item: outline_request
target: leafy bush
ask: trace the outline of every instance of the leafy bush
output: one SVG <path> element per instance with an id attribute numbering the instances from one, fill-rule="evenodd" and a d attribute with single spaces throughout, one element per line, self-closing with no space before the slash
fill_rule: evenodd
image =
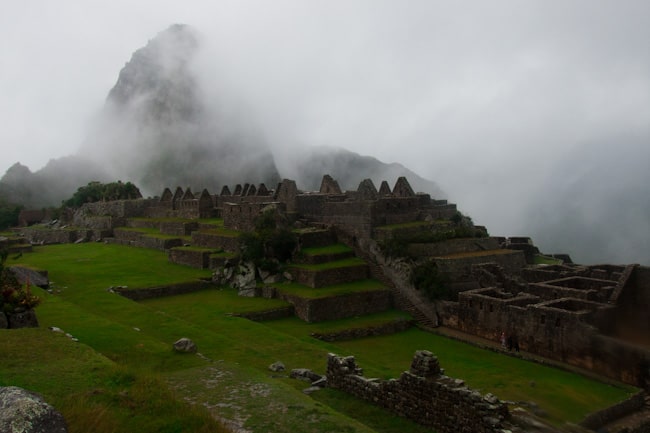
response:
<path id="1" fill-rule="evenodd" d="M 63 205 L 68 207 L 77 208 L 86 203 L 101 201 L 123 200 L 141 198 L 142 196 L 137 186 L 129 182 L 123 183 L 119 181 L 106 184 L 96 181 L 90 182 L 85 186 L 80 187 L 73 195 L 70 199 L 63 201 Z"/>
<path id="2" fill-rule="evenodd" d="M 286 227 L 280 227 L 277 221 L 274 210 L 268 210 L 259 216 L 255 224 L 256 230 L 253 232 L 240 234 L 240 246 L 243 259 L 255 262 L 256 264 L 264 269 L 273 271 L 277 269 L 277 262 L 285 262 L 290 259 L 297 245 L 296 235 Z"/>
<path id="3" fill-rule="evenodd" d="M 3 200 L 0 200 L 0 230 L 7 229 L 5 228 L 13 227 L 18 225 L 18 217 L 24 206 L 9 203 Z"/>
<path id="4" fill-rule="evenodd" d="M 417 289 L 423 292 L 429 300 L 434 301 L 436 300 L 447 299 L 449 295 L 448 280 L 444 275 L 440 273 L 435 262 L 430 261 L 417 265 L 412 269 L 410 279 L 411 284 Z"/>
<path id="5" fill-rule="evenodd" d="M 10 313 L 19 307 L 26 309 L 35 308 L 40 302 L 40 298 L 32 294 L 29 283 L 23 286 L 18 282 L 12 271 L 5 267 L 5 262 L 8 255 L 8 250 L 3 250 L 0 254 L 0 310 L 6 313 Z"/>

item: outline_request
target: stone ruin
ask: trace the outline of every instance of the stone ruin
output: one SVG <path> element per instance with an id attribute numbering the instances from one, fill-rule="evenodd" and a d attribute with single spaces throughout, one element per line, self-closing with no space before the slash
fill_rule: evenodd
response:
<path id="1" fill-rule="evenodd" d="M 491 394 L 483 395 L 468 388 L 463 381 L 445 376 L 435 356 L 430 351 L 417 351 L 414 356 L 410 370 L 403 372 L 398 379 L 383 380 L 364 378 L 362 369 L 356 364 L 354 357 L 342 357 L 329 353 L 327 363 L 327 380 L 328 386 L 341 390 L 386 409 L 399 416 L 407 418 L 442 433 L 454 433 L 461 432 L 484 433 L 502 432 L 508 427 L 509 415 L 507 405 Z"/>
<path id="2" fill-rule="evenodd" d="M 445 227 L 457 213 L 456 205 L 413 191 L 406 178 L 399 178 L 391 189 L 386 181 L 382 182 L 378 191 L 371 180 L 363 180 L 356 191 L 342 191 L 332 176 L 324 175 L 319 191 L 301 191 L 293 180 L 285 179 L 272 190 L 263 185 L 238 184 L 233 189 L 225 185 L 217 196 L 204 189 L 199 195 L 179 187 L 173 192 L 166 188 L 159 198 L 89 203 L 70 216 L 69 223 L 75 229 L 45 230 L 24 229 L 25 237 L 35 243 L 72 242 L 107 238 L 134 217 L 164 218 L 177 217 L 197 221 L 166 224 L 186 236 L 192 233 L 192 243 L 200 246 L 207 245 L 207 235 L 196 231 L 204 218 L 221 217 L 227 229 L 250 231 L 260 213 L 272 210 L 293 226 L 331 228 L 338 241 L 349 244 L 367 261 L 380 265 L 388 285 L 400 290 L 394 302 L 437 325 L 441 324 L 497 341 L 502 331 L 517 336 L 521 349 L 584 368 L 621 381 L 644 387 L 650 387 L 650 268 L 637 265 L 620 266 L 614 265 L 581 266 L 573 264 L 567 259 L 562 265 L 530 266 L 530 257 L 538 251 L 528 237 L 450 239 L 443 242 L 409 245 L 409 253 L 414 256 L 434 260 L 439 271 L 450 277 L 451 299 L 429 306 L 409 285 L 407 276 L 399 263 L 383 257 L 376 244 L 399 235 L 410 235 L 410 230 L 420 230 L 404 223 L 420 222 Z M 149 242 L 141 245 L 167 250 L 182 245 L 182 240 Z M 237 238 L 222 238 L 220 244 L 225 251 L 236 251 Z M 198 266 L 209 266 L 209 257 L 205 255 L 196 260 Z M 398 230 L 386 230 L 382 227 L 405 225 Z"/>

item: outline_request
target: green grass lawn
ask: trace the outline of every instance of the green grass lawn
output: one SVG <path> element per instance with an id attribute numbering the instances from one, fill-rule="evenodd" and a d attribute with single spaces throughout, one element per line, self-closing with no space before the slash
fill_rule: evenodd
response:
<path id="1" fill-rule="evenodd" d="M 315 271 L 320 271 L 334 269 L 339 268 L 356 266 L 365 265 L 365 262 L 361 259 L 356 257 L 352 257 L 346 259 L 331 261 L 319 264 L 295 264 L 290 267 L 305 269 Z"/>
<path id="2" fill-rule="evenodd" d="M 541 254 L 537 254 L 533 256 L 534 264 L 554 265 L 558 265 L 563 264 L 563 260 L 554 258 L 555 257 L 546 256 Z"/>
<path id="3" fill-rule="evenodd" d="M 415 350 L 426 349 L 436 354 L 448 375 L 464 379 L 471 386 L 511 401 L 534 401 L 553 422 L 578 421 L 587 413 L 605 407 L 628 396 L 634 389 L 609 385 L 573 374 L 484 350 L 416 329 L 392 335 L 329 344 L 310 337 L 311 332 L 332 332 L 351 327 L 372 326 L 409 316 L 396 311 L 338 321 L 308 324 L 293 318 L 258 323 L 235 317 L 231 313 L 258 311 L 287 305 L 283 301 L 238 297 L 233 289 L 210 290 L 136 303 L 106 290 L 109 286 L 150 287 L 208 277 L 211 272 L 172 264 L 161 251 L 98 243 L 38 247 L 18 259 L 8 258 L 7 266 L 19 263 L 48 270 L 55 294 L 34 289 L 43 299 L 37 311 L 41 329 L 0 331 L 0 384 L 23 386 L 41 393 L 62 410 L 71 425 L 70 432 L 180 432 L 211 431 L 203 405 L 213 415 L 241 422 L 242 427 L 255 431 L 285 431 L 314 433 L 328 431 L 382 433 L 421 431 L 409 423 L 344 394 L 329 389 L 306 397 L 301 391 L 307 384 L 271 374 L 266 367 L 279 359 L 290 369 L 305 367 L 324 374 L 327 352 L 355 356 L 368 376 L 391 378 L 408 369 Z M 173 353 L 170 345 L 181 336 L 194 339 L 203 357 Z M 80 340 L 78 344 L 45 329 L 56 325 Z M 377 283 L 371 280 L 357 283 L 358 288 Z M 200 408 L 193 412 L 185 405 L 186 400 Z M 101 419 L 106 428 L 91 423 Z M 183 414 L 193 421 L 183 424 Z M 154 390 L 148 399 L 146 389 Z"/>
<path id="4" fill-rule="evenodd" d="M 314 288 L 296 283 L 278 283 L 273 286 L 283 293 L 294 295 L 304 298 L 313 299 L 344 295 L 348 294 L 371 291 L 386 289 L 381 282 L 373 279 L 365 279 L 347 283 L 337 284 L 319 288 Z"/>
<path id="5" fill-rule="evenodd" d="M 352 248 L 348 247 L 347 245 L 341 244 L 334 244 L 326 246 L 320 247 L 315 247 L 305 248 L 301 249 L 301 253 L 312 256 L 325 255 L 345 253 L 352 252 Z"/>

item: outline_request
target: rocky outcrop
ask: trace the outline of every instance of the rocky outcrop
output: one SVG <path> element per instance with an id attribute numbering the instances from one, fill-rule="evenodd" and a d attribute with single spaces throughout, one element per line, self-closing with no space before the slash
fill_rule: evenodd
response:
<path id="1" fill-rule="evenodd" d="M 67 426 L 64 418 L 57 410 L 43 400 L 38 394 L 16 387 L 0 387 L 0 432 L 7 433 L 67 433 Z"/>

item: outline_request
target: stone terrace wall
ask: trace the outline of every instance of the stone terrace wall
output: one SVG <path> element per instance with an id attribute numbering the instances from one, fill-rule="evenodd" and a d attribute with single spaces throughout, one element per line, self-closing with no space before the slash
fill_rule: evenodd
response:
<path id="1" fill-rule="evenodd" d="M 206 289 L 214 286 L 208 281 L 199 280 L 189 282 L 173 284 L 165 286 L 137 289 L 119 288 L 113 289 L 116 293 L 129 299 L 137 301 L 147 299 L 184 294 Z"/>
<path id="2" fill-rule="evenodd" d="M 295 267 L 290 268 L 290 272 L 294 277 L 295 281 L 301 284 L 306 285 L 312 288 L 320 288 L 332 285 L 350 282 L 369 278 L 369 274 L 368 265 L 364 264 L 354 266 L 338 267 L 330 269 L 316 271 Z"/>
<path id="3" fill-rule="evenodd" d="M 174 263 L 188 266 L 199 269 L 207 269 L 210 265 L 210 256 L 213 251 L 205 250 L 188 249 L 183 247 L 178 247 L 169 249 L 169 261 Z"/>
<path id="4" fill-rule="evenodd" d="M 240 241 L 238 236 L 231 236 L 208 232 L 202 232 L 193 232 L 191 237 L 192 245 L 199 247 L 206 248 L 222 249 L 229 252 L 239 252 L 239 243 Z"/>
<path id="5" fill-rule="evenodd" d="M 409 253 L 421 257 L 425 256 L 427 257 L 442 256 L 457 253 L 463 253 L 476 251 L 495 250 L 499 248 L 498 241 L 494 238 L 462 238 L 460 239 L 450 239 L 443 242 L 429 243 L 423 243 L 409 244 L 408 249 Z"/>
<path id="6" fill-rule="evenodd" d="M 334 354 L 329 354 L 327 364 L 327 378 L 328 386 L 347 392 L 357 397 L 387 409 L 396 414 L 432 428 L 441 433 L 485 433 L 500 432 L 505 428 L 509 415 L 507 406 L 492 395 L 482 396 L 479 392 L 468 389 L 461 380 L 448 378 L 442 374 L 436 357 L 426 351 L 418 351 L 415 355 L 410 371 L 402 373 L 400 379 L 384 380 L 367 379 L 363 376 L 353 357 L 340 357 Z"/>
<path id="7" fill-rule="evenodd" d="M 35 244 L 49 244 L 70 243 L 103 239 L 111 235 L 113 233 L 109 230 L 79 229 L 51 229 L 33 228 L 29 227 L 21 230 L 26 240 Z"/>
<path id="8" fill-rule="evenodd" d="M 389 290 L 379 290 L 355 293 L 333 297 L 315 298 L 304 298 L 289 294 L 279 293 L 275 290 L 265 289 L 262 295 L 266 297 L 275 297 L 289 302 L 294 305 L 296 316 L 305 321 L 310 323 L 328 320 L 335 320 L 386 311 L 392 307 L 392 296 Z"/>
<path id="9" fill-rule="evenodd" d="M 644 391 L 640 391 L 627 399 L 614 405 L 588 415 L 580 424 L 583 427 L 596 431 L 610 422 L 617 420 L 642 408 L 645 402 L 646 393 Z"/>
<path id="10" fill-rule="evenodd" d="M 330 342 L 350 340 L 375 336 L 388 335 L 405 331 L 417 325 L 417 321 L 413 320 L 400 319 L 394 321 L 375 326 L 359 328 L 352 328 L 330 333 L 311 333 L 311 336 L 320 340 Z"/>

